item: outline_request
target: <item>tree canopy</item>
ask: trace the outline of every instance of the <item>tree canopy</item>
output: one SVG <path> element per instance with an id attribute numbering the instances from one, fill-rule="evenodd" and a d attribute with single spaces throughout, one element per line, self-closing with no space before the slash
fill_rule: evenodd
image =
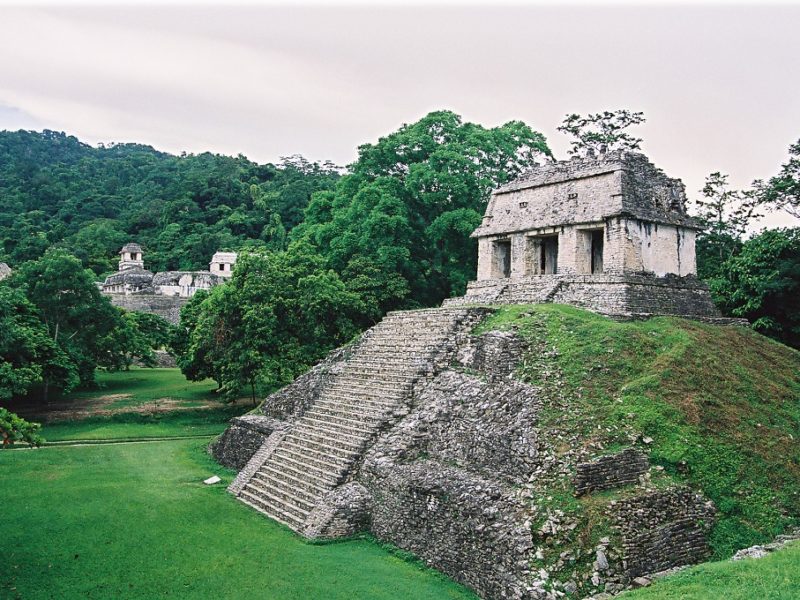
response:
<path id="1" fill-rule="evenodd" d="M 795 217 L 800 218 L 800 140 L 789 147 L 789 160 L 781 166 L 779 173 L 765 182 L 758 180 L 754 182 L 754 189 L 764 204 L 771 207 L 784 210 Z"/>
<path id="2" fill-rule="evenodd" d="M 296 242 L 286 251 L 255 251 L 240 255 L 232 278 L 227 284 L 195 296 L 182 312 L 179 364 L 188 379 L 214 378 L 228 397 L 235 399 L 245 391 L 255 402 L 256 390 L 272 389 L 290 381 L 335 347 L 349 341 L 360 329 L 363 306 L 360 296 L 349 290 L 335 272 L 324 267 L 323 260 L 303 242 Z"/>
<path id="3" fill-rule="evenodd" d="M 304 222 L 292 231 L 291 239 L 307 241 L 324 258 L 327 266 L 340 274 L 351 289 L 361 294 L 373 319 L 394 308 L 436 304 L 446 297 L 464 292 L 466 282 L 474 277 L 477 256 L 476 244 L 467 237 L 479 223 L 492 189 L 510 181 L 538 162 L 552 160 L 552 155 L 544 137 L 522 122 L 513 121 L 492 129 L 466 122 L 450 111 L 433 112 L 372 144 L 361 145 L 358 159 L 330 191 L 315 193 L 306 211 Z"/>
<path id="4" fill-rule="evenodd" d="M 338 176 L 338 169 L 330 163 L 312 163 L 298 156 L 285 158 L 277 165 L 260 165 L 243 158 L 210 154 L 174 156 L 140 144 L 119 144 L 95 148 L 59 132 L 0 131 L 0 259 L 15 267 L 28 260 L 41 258 L 50 246 L 66 249 L 97 275 L 116 270 L 116 253 L 126 241 L 136 240 L 146 248 L 148 267 L 154 270 L 205 270 L 215 250 L 275 244 L 303 218 L 303 211 L 314 191 L 331 189 Z"/>
<path id="5" fill-rule="evenodd" d="M 620 150 L 639 150 L 642 139 L 634 137 L 626 130 L 630 127 L 644 123 L 646 119 L 643 112 L 636 112 L 625 109 L 613 110 L 584 116 L 577 114 L 568 114 L 557 130 L 572 137 L 569 155 L 584 157 L 595 157 L 608 152 Z"/>

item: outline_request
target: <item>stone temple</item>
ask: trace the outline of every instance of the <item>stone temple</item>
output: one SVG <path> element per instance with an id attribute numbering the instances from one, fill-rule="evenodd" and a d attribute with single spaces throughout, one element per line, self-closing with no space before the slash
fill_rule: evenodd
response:
<path id="1" fill-rule="evenodd" d="M 216 252 L 212 258 L 208 271 L 170 271 L 154 273 L 144 268 L 144 252 L 138 243 L 127 243 L 120 251 L 119 271 L 106 278 L 100 286 L 102 292 L 110 296 L 113 304 L 129 310 L 156 314 L 174 323 L 178 322 L 180 309 L 198 290 L 209 289 L 226 281 L 231 275 L 237 256 L 235 252 Z"/>
<path id="2" fill-rule="evenodd" d="M 695 238 L 700 224 L 687 215 L 684 183 L 665 174 L 640 153 L 618 152 L 596 158 L 566 160 L 540 166 L 493 192 L 481 224 L 471 236 L 478 239 L 478 278 L 469 284 L 465 297 L 447 300 L 445 305 L 555 302 L 573 304 L 606 314 L 624 317 L 643 317 L 651 315 L 677 315 L 712 319 L 720 316 L 704 283 L 696 279 Z"/>
<path id="3" fill-rule="evenodd" d="M 579 435 L 555 433 L 543 423 L 553 389 L 525 384 L 517 375 L 517 367 L 525 360 L 529 368 L 547 354 L 547 339 L 534 348 L 514 330 L 474 331 L 502 303 L 567 302 L 618 318 L 675 315 L 722 322 L 706 287 L 695 276 L 695 237 L 699 225 L 686 214 L 684 185 L 665 175 L 640 154 L 618 153 L 591 160 L 571 160 L 542 166 L 494 192 L 481 225 L 474 233 L 479 245 L 478 275 L 463 297 L 449 300 L 442 308 L 394 312 L 289 385 L 269 396 L 255 412 L 235 419 L 210 450 L 219 462 L 239 472 L 228 490 L 246 504 L 310 539 L 345 538 L 365 532 L 413 553 L 486 598 L 554 600 L 620 590 L 642 576 L 702 560 L 709 555 L 708 534 L 715 520 L 715 506 L 701 494 L 678 484 L 658 488 L 647 483 L 658 468 L 650 464 L 646 442 L 633 437 L 630 447 L 609 452 L 586 443 Z M 574 493 L 598 508 L 609 530 L 579 556 L 560 551 L 565 539 L 592 539 L 592 527 L 567 521 L 558 506 L 547 507 L 549 482 L 566 478 Z M 613 501 L 607 493 L 624 489 Z M 557 409 L 568 410 L 571 398 Z"/>

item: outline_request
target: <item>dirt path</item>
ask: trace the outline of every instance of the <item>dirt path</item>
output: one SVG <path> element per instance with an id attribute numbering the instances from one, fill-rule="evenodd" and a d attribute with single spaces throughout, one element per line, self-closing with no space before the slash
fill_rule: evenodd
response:
<path id="1" fill-rule="evenodd" d="M 98 397 L 52 401 L 48 406 L 34 405 L 20 405 L 16 411 L 22 418 L 42 423 L 49 423 L 59 421 L 78 420 L 96 416 L 108 416 L 125 413 L 146 414 L 154 414 L 179 411 L 211 409 L 220 407 L 219 401 L 212 399 L 196 402 L 191 406 L 182 405 L 182 400 L 165 397 L 156 399 L 138 405 L 112 407 L 116 402 L 130 398 L 133 394 L 109 394 Z"/>
<path id="2" fill-rule="evenodd" d="M 194 434 L 196 435 L 174 436 L 139 438 L 131 438 L 109 439 L 105 440 L 99 439 L 86 439 L 66 440 L 47 442 L 37 448 L 33 448 L 18 444 L 8 449 L 21 451 L 28 450 L 39 450 L 50 447 L 70 447 L 93 446 L 148 443 L 189 440 L 194 439 L 212 439 L 216 434 Z"/>

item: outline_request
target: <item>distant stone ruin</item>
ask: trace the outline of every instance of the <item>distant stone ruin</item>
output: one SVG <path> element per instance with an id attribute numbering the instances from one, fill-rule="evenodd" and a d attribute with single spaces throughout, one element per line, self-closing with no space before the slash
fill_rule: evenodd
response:
<path id="1" fill-rule="evenodd" d="M 473 304 L 510 304 L 550 302 L 572 304 L 609 315 L 624 317 L 645 317 L 653 315 L 674 315 L 713 320 L 721 317 L 705 284 L 696 278 L 695 239 L 700 224 L 686 214 L 686 191 L 681 180 L 668 177 L 641 153 L 617 152 L 594 158 L 577 158 L 539 166 L 493 193 L 480 226 L 471 236 L 478 239 L 478 267 L 476 280 L 469 284 L 465 296 L 445 301 L 446 306 Z"/>
<path id="2" fill-rule="evenodd" d="M 2 262 L 0 262 L 0 281 L 8 277 L 12 274 L 12 270 L 11 269 L 6 263 Z"/>
<path id="3" fill-rule="evenodd" d="M 128 243 L 120 250 L 119 271 L 109 276 L 100 286 L 102 292 L 110 297 L 113 304 L 129 310 L 156 314 L 173 323 L 178 323 L 181 308 L 198 290 L 211 288 L 224 282 L 230 277 L 237 258 L 236 252 L 216 252 L 212 258 L 209 271 L 170 271 L 154 273 L 144 268 L 144 252 L 138 243 Z"/>

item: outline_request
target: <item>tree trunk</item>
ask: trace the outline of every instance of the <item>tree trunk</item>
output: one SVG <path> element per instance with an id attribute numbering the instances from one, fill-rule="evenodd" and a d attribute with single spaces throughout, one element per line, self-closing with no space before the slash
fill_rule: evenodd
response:
<path id="1" fill-rule="evenodd" d="M 43 401 L 45 406 L 47 407 L 49 402 L 49 380 L 45 379 L 44 383 L 43 394 Z M 59 333 L 59 323 L 57 322 L 55 326 L 54 337 L 54 342 L 57 346 L 57 344 Z"/>

